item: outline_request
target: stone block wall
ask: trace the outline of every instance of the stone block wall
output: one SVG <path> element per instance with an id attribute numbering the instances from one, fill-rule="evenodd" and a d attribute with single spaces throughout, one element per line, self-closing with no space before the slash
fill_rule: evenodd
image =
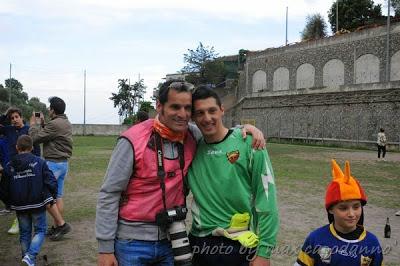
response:
<path id="1" fill-rule="evenodd" d="M 389 142 L 400 143 L 400 22 L 390 26 L 390 81 L 386 83 L 386 27 L 378 27 L 344 35 L 277 48 L 272 48 L 261 51 L 247 53 L 245 65 L 239 76 L 236 104 L 225 112 L 225 123 L 229 126 L 237 124 L 244 120 L 253 121 L 268 137 L 301 139 L 326 140 L 373 144 L 376 140 L 376 135 L 380 127 L 385 128 Z"/>

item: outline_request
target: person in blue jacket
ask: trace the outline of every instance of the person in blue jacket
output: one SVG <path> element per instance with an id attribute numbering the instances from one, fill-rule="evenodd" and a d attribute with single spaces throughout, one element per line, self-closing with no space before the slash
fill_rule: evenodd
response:
<path id="1" fill-rule="evenodd" d="M 57 182 L 53 174 L 49 169 L 45 161 L 39 157 L 31 153 L 33 146 L 32 138 L 27 135 L 23 135 L 18 138 L 16 147 L 18 154 L 13 157 L 7 164 L 4 169 L 2 178 L 0 182 L 0 197 L 2 201 L 12 209 L 16 211 L 19 223 L 20 235 L 20 240 L 22 255 L 22 263 L 29 266 L 33 265 L 44 241 L 47 227 L 46 216 L 46 205 L 52 204 L 57 194 Z M 34 230 L 32 237 L 32 226 Z"/>
<path id="2" fill-rule="evenodd" d="M 7 111 L 5 115 L 0 119 L 0 135 L 3 135 L 8 144 L 8 159 L 10 159 L 17 154 L 16 145 L 17 140 L 19 136 L 24 135 L 28 135 L 29 127 L 28 125 L 24 124 L 22 113 L 21 109 L 13 107 L 10 107 Z M 34 145 L 32 153 L 40 157 L 40 145 Z M 6 120 L 10 121 L 10 125 L 7 125 Z M 7 162 L 5 160 L 5 165 Z"/>
<path id="3" fill-rule="evenodd" d="M 5 141 L 7 145 L 6 153 L 2 157 L 3 163 L 3 167 L 17 154 L 16 145 L 17 140 L 19 136 L 23 135 L 27 135 L 29 130 L 29 126 L 24 124 L 22 113 L 21 109 L 15 107 L 11 107 L 7 110 L 6 114 L 0 117 L 0 135 L 3 135 Z M 16 218 L 8 231 L 9 234 L 19 234 L 18 220 Z M 32 151 L 34 155 L 40 156 L 40 146 L 35 144 Z"/>

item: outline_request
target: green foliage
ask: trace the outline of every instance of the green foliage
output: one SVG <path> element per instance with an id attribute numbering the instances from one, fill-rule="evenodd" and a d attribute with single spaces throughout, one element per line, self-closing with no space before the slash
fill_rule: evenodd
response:
<path id="1" fill-rule="evenodd" d="M 400 17 L 400 0 L 391 0 L 391 5 L 395 12 L 395 17 Z"/>
<path id="2" fill-rule="evenodd" d="M 315 14 L 311 15 L 308 15 L 306 19 L 306 25 L 304 29 L 301 33 L 301 36 L 302 40 L 317 39 L 323 38 L 327 36 L 327 25 L 324 19 L 321 14 Z"/>
<path id="3" fill-rule="evenodd" d="M 195 85 L 204 84 L 211 84 L 218 87 L 224 83 L 227 72 L 226 68 L 223 62 L 218 60 L 210 61 L 208 61 L 204 63 L 204 68 L 203 72 L 204 72 L 203 76 L 198 75 L 200 74 L 194 73 L 188 74 L 185 78 L 186 81 L 191 83 Z"/>
<path id="4" fill-rule="evenodd" d="M 209 61 L 212 61 L 218 57 L 218 54 L 214 51 L 214 47 L 202 46 L 204 45 L 200 42 L 198 48 L 197 46 L 196 50 L 188 49 L 188 53 L 184 54 L 184 61 L 186 64 L 182 70 L 183 72 L 190 73 L 199 73 L 200 78 L 204 78 L 205 70 L 205 63 Z"/>
<path id="5" fill-rule="evenodd" d="M 150 113 L 154 110 L 155 110 L 153 106 L 152 107 L 152 102 L 148 101 L 144 101 L 140 103 L 140 107 L 138 111 L 143 111 L 149 114 Z M 125 118 L 122 124 L 128 125 L 132 125 L 136 123 L 137 123 L 138 120 L 137 115 L 137 111 L 136 113 Z"/>
<path id="6" fill-rule="evenodd" d="M 112 93 L 112 97 L 108 98 L 114 102 L 114 106 L 119 108 L 118 115 L 126 117 L 133 116 L 135 108 L 137 107 L 140 101 L 143 97 L 146 90 L 143 79 L 140 80 L 132 85 L 127 84 L 128 79 L 119 79 L 118 82 L 119 93 Z"/>
<path id="7" fill-rule="evenodd" d="M 142 103 L 141 101 L 140 107 L 138 111 L 143 111 L 147 113 L 148 113 L 152 110 L 154 110 L 154 107 L 152 106 L 152 102 L 148 101 L 143 101 Z"/>
<path id="8" fill-rule="evenodd" d="M 337 32 L 336 23 L 336 1 L 340 1 L 338 3 L 339 14 L 338 16 L 339 24 L 339 28 L 348 30 L 352 31 L 356 29 L 361 26 L 382 22 L 381 9 L 381 4 L 375 5 L 373 0 L 336 0 L 332 5 L 328 13 L 329 23 L 331 24 L 331 28 L 332 32 Z"/>
<path id="9" fill-rule="evenodd" d="M 136 114 L 134 115 L 132 115 L 125 118 L 124 119 L 122 123 L 122 124 L 127 125 L 132 125 L 136 122 L 137 118 L 136 120 Z"/>
<path id="10" fill-rule="evenodd" d="M 34 111 L 38 112 L 42 112 L 46 117 L 48 113 L 45 103 L 40 102 L 39 98 L 33 96 L 30 100 L 27 93 L 23 91 L 23 85 L 15 78 L 5 80 L 5 87 L 0 83 L 0 112 L 3 113 L 10 107 L 9 102 L 9 93 L 11 87 L 11 106 L 17 107 L 22 110 L 22 114 L 25 120 L 29 119 Z"/>

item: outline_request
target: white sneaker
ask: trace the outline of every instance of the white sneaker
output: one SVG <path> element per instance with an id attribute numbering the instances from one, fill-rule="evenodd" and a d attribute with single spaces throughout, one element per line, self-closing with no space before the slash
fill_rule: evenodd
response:
<path id="1" fill-rule="evenodd" d="M 394 214 L 397 216 L 400 216 L 400 211 L 398 211 Z"/>
<path id="2" fill-rule="evenodd" d="M 33 260 L 27 255 L 25 255 L 22 260 L 21 263 L 22 261 L 22 265 L 27 266 L 35 266 L 35 264 Z"/>
<path id="3" fill-rule="evenodd" d="M 19 228 L 18 219 L 16 218 L 13 222 L 13 223 L 9 230 L 8 229 L 8 234 L 12 234 L 13 235 L 19 234 Z"/>

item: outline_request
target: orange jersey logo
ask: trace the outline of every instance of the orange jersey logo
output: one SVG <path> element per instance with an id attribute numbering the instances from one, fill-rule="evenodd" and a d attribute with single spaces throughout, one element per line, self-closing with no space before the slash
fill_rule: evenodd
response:
<path id="1" fill-rule="evenodd" d="M 227 152 L 226 155 L 228 160 L 231 164 L 235 163 L 238 159 L 240 154 L 238 150 L 234 150 L 236 151 Z"/>

